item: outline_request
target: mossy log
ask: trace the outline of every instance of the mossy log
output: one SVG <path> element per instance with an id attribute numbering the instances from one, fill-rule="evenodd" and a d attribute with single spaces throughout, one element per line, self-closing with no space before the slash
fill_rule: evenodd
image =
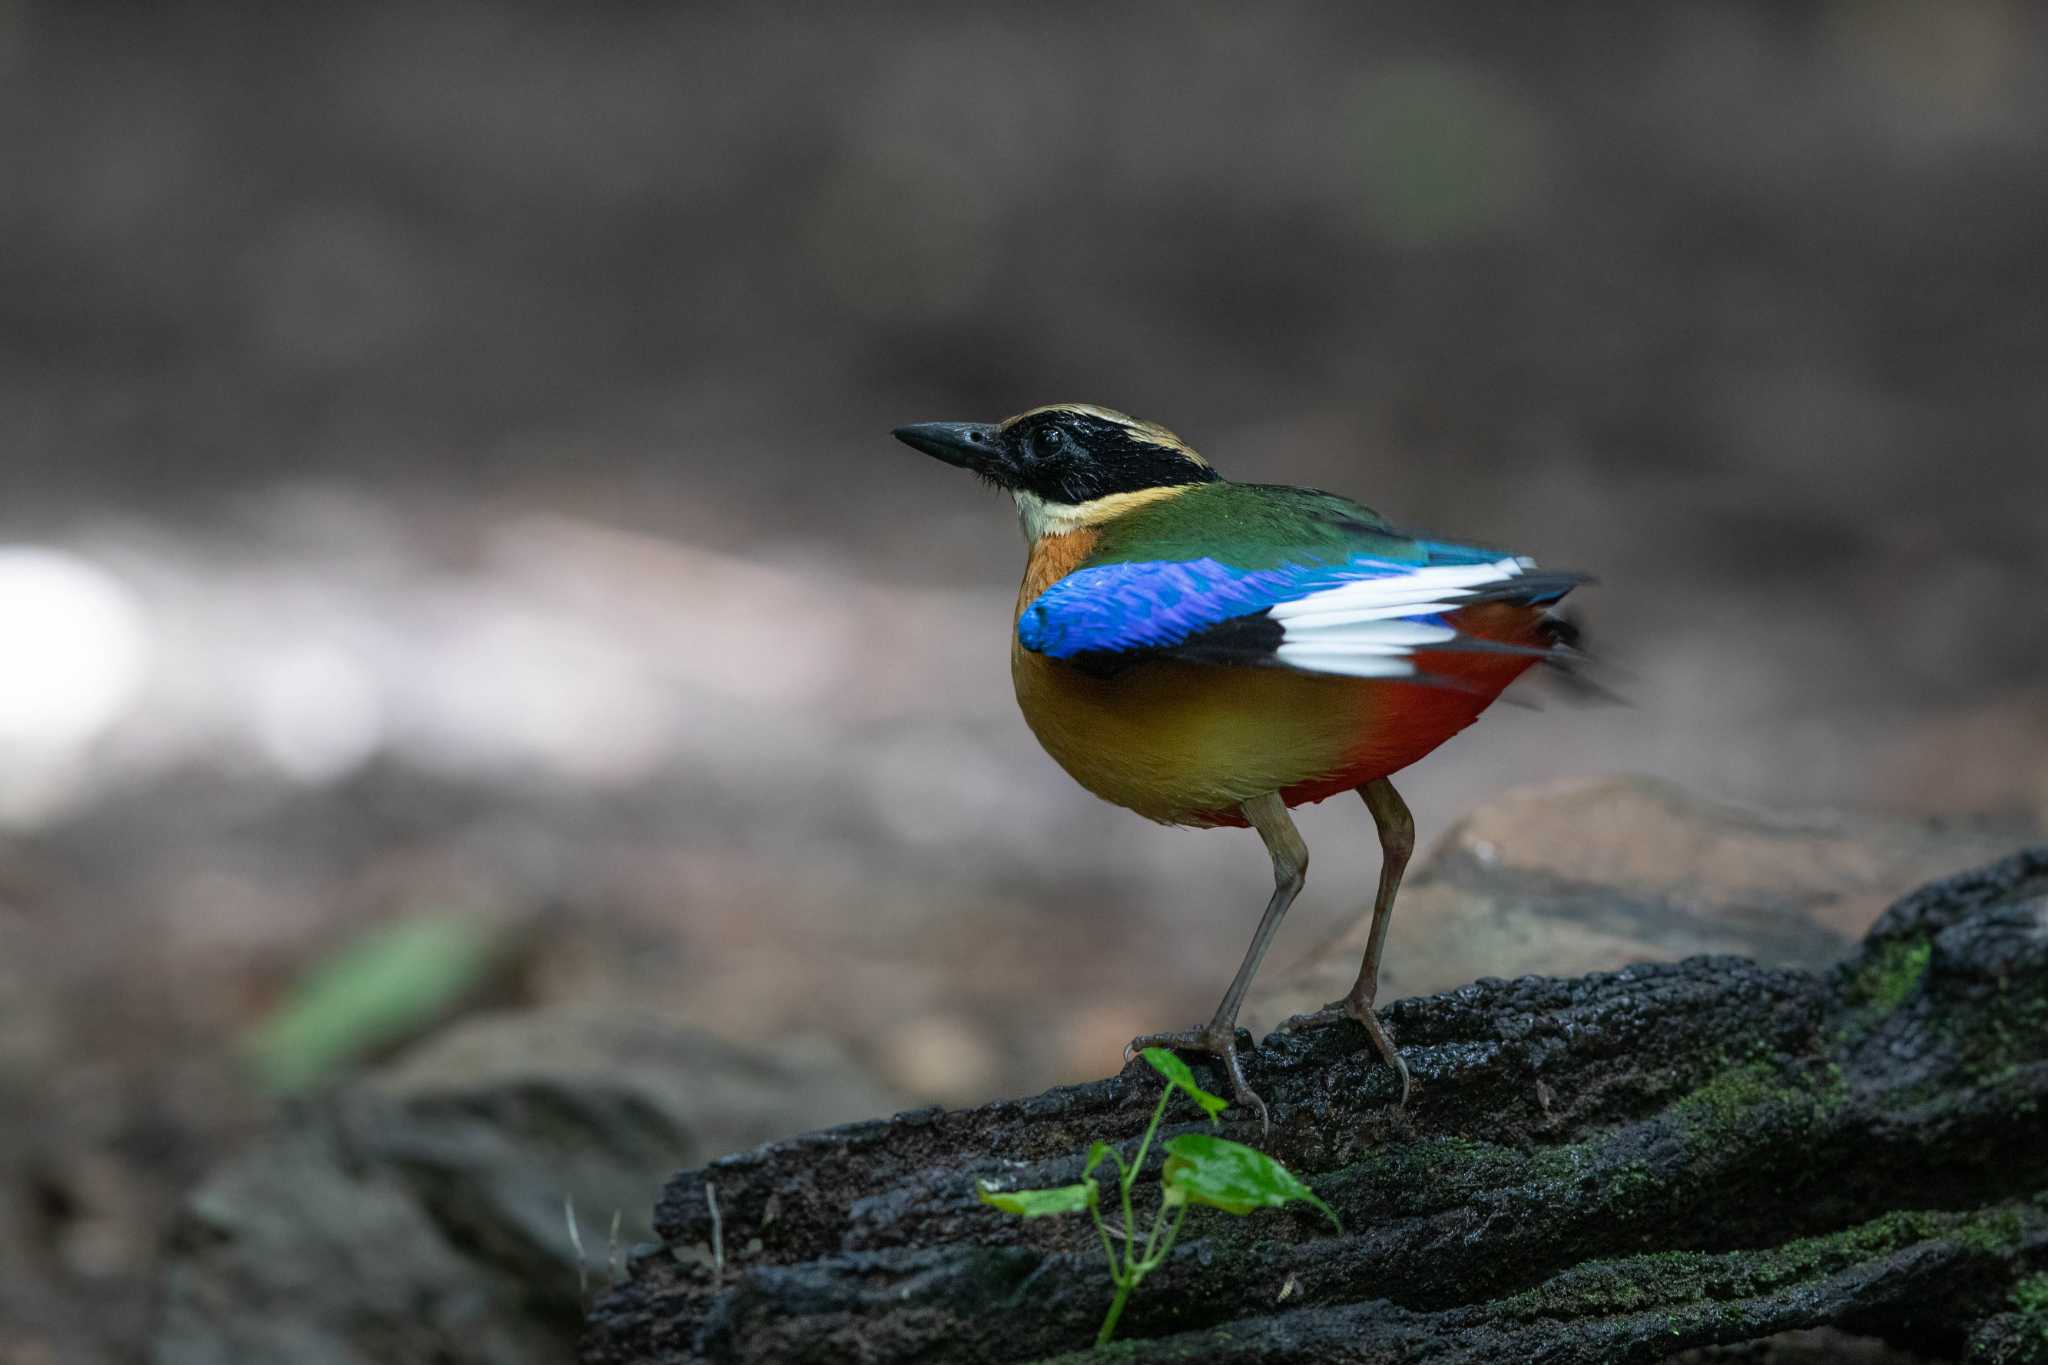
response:
<path id="1" fill-rule="evenodd" d="M 1820 975 L 1713 957 L 1571 979 L 1488 980 L 1386 1011 L 1418 1083 L 1406 1110 L 1355 1025 L 1271 1038 L 1247 1059 L 1251 1079 L 1271 1104 L 1271 1135 L 1233 1108 L 1224 1127 L 1301 1173 L 1343 1218 L 1342 1235 L 1313 1213 L 1194 1211 L 1169 1261 L 1139 1288 L 1105 1357 L 1141 1361 L 1656 1361 L 1682 1349 L 1828 1324 L 1943 1357 L 2048 1361 L 2048 847 L 1916 891 L 1886 911 L 1854 958 Z M 1135 1139 L 1158 1097 L 1158 1079 L 1140 1062 L 1114 1078 L 960 1112 L 923 1111 L 784 1140 L 677 1176 L 659 1198 L 660 1245 L 634 1255 L 626 1278 L 595 1302 L 583 1350 L 587 1363 L 1009 1361 L 1086 1354 L 1111 1292 L 1095 1231 L 1085 1217 L 1017 1221 L 976 1202 L 978 1177 L 1026 1187 L 1075 1181 L 1091 1141 Z M 1174 1132 L 1201 1127 L 1191 1105 L 1175 1104 Z M 711 1262 L 715 1199 L 723 1265 Z"/>

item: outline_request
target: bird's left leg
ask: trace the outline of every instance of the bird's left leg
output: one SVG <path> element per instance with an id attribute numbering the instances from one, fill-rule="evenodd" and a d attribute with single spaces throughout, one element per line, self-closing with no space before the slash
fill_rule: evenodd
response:
<path id="1" fill-rule="evenodd" d="M 1132 1041 L 1129 1051 L 1152 1046 L 1206 1051 L 1223 1060 L 1236 1102 L 1257 1110 L 1263 1126 L 1269 1126 L 1266 1106 L 1245 1080 L 1236 1045 L 1236 1020 L 1243 999 L 1288 909 L 1304 884 L 1309 852 L 1278 793 L 1271 793 L 1243 803 L 1241 809 L 1248 823 L 1259 832 L 1272 858 L 1275 886 L 1247 953 L 1209 1024 L 1198 1030 L 1142 1036 Z"/>

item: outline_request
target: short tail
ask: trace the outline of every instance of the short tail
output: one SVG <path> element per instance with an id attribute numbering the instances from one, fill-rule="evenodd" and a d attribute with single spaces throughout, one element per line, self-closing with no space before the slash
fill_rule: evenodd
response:
<path id="1" fill-rule="evenodd" d="M 1547 644 L 1541 659 L 1547 675 L 1560 694 L 1575 702 L 1629 705 L 1628 699 L 1608 686 L 1601 678 L 1600 674 L 1611 674 L 1612 669 L 1585 647 L 1583 627 L 1579 617 L 1548 609 L 1538 621 L 1537 628 Z"/>

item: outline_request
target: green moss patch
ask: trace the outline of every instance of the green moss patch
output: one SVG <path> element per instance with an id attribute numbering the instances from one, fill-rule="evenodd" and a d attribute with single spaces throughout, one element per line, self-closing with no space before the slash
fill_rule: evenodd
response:
<path id="1" fill-rule="evenodd" d="M 1725 1312 L 1729 1301 L 1752 1298 L 1816 1280 L 1917 1243 L 1947 1238 L 1983 1255 L 2005 1255 L 2017 1245 L 2023 1231 L 2020 1216 L 2009 1208 L 1966 1214 L 1925 1211 L 1897 1211 L 1834 1233 L 1795 1240 L 1776 1248 L 1722 1253 L 1673 1251 L 1584 1263 L 1500 1304 L 1503 1314 L 1524 1319 L 1548 1317 L 1571 1319 L 1703 1306 Z"/>
<path id="2" fill-rule="evenodd" d="M 1848 992 L 1850 1002 L 1866 1008 L 1880 1016 L 1895 1011 L 1911 997 L 1925 979 L 1932 958 L 1932 944 L 1923 938 L 1884 942 L 1868 952 L 1852 978 Z"/>
<path id="3" fill-rule="evenodd" d="M 1812 1127 L 1835 1113 L 1847 1099 L 1847 1089 L 1839 1067 L 1830 1064 L 1822 1074 L 1787 1072 L 1765 1062 L 1752 1062 L 1728 1068 L 1673 1103 L 1670 1111 L 1686 1128 L 1694 1149 L 1740 1148 L 1746 1136 L 1782 1131 L 1788 1118 L 1796 1127 Z M 1774 1111 L 1774 1124 L 1759 1124 L 1759 1115 L 1766 1110 Z"/>

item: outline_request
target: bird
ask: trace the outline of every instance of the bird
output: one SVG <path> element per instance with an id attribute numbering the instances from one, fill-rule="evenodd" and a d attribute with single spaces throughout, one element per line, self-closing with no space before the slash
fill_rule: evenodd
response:
<path id="1" fill-rule="evenodd" d="M 1368 506 L 1320 489 L 1225 480 L 1201 454 L 1166 427 L 1090 403 L 1041 405 L 998 422 L 925 421 L 895 428 L 895 439 L 1011 494 L 1029 550 L 1009 638 L 1014 691 L 1027 726 L 1055 762 L 1092 794 L 1167 826 L 1253 828 L 1270 856 L 1275 886 L 1239 968 L 1207 1025 L 1135 1038 L 1127 1049 L 1158 1047 L 1210 1054 L 1222 1064 L 1236 1102 L 1270 1123 L 1265 1103 L 1247 1082 L 1236 1039 L 1241 1003 L 1305 877 L 1309 855 L 1289 808 L 1355 790 L 1375 823 L 1383 858 L 1366 948 L 1356 982 L 1344 998 L 1283 1025 L 1294 1030 L 1356 1020 L 1397 1079 L 1403 1107 L 1412 1085 L 1405 1060 L 1375 1010 L 1382 950 L 1415 837 L 1413 815 L 1389 779 L 1471 724 L 1520 674 L 1545 661 L 1569 667 L 1577 658 L 1571 625 L 1553 609 L 1586 575 L 1539 569 L 1530 558 L 1472 544 L 1401 533 Z"/>

